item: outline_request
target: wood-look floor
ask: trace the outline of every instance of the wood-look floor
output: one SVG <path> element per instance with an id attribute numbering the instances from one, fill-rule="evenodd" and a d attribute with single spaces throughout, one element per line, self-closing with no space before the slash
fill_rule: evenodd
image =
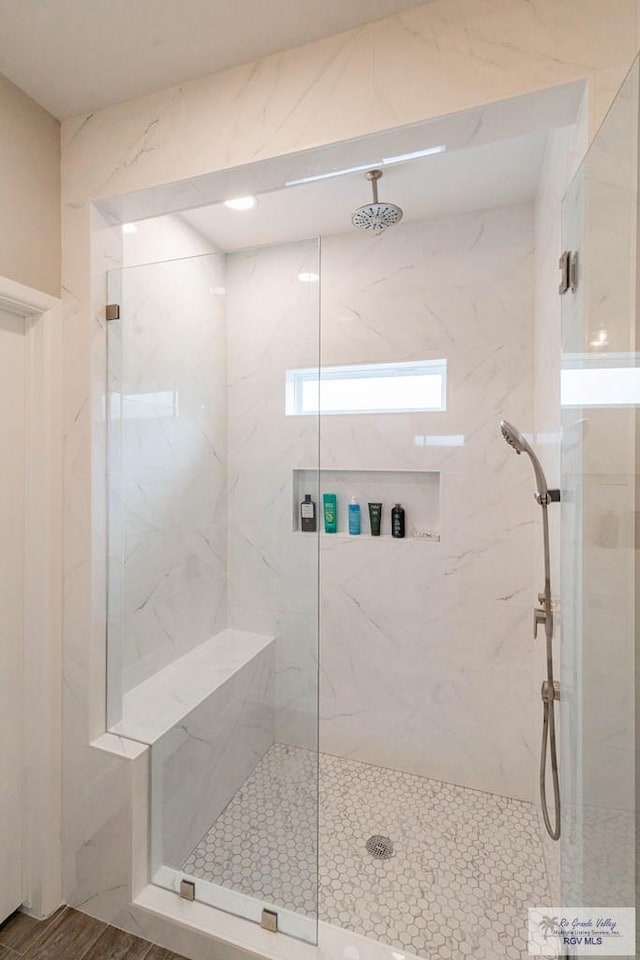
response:
<path id="1" fill-rule="evenodd" d="M 15 913 L 0 926 L 0 960 L 185 960 L 185 958 L 68 907 L 62 907 L 48 920 L 40 921 L 21 913 Z"/>

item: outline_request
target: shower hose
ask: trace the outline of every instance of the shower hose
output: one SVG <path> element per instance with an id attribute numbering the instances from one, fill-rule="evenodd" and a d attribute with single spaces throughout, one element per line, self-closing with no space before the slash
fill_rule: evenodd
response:
<path id="1" fill-rule="evenodd" d="M 548 833 L 553 840 L 558 840 L 560 836 L 560 794 L 555 726 L 554 689 L 551 680 L 551 694 L 548 693 L 548 681 L 543 684 L 543 723 L 539 777 L 541 805 L 544 823 Z M 554 822 L 553 826 L 549 814 L 547 796 L 546 779 L 547 755 L 549 751 L 550 756 L 555 812 Z"/>
<path id="2" fill-rule="evenodd" d="M 549 497 L 548 492 L 546 496 L 537 498 L 542 508 L 545 579 L 544 593 L 539 597 L 543 601 L 547 670 L 547 679 L 542 683 L 541 696 L 543 703 L 543 722 L 539 776 L 541 807 L 546 830 L 553 840 L 559 840 L 561 828 L 561 817 L 560 794 L 555 721 L 555 701 L 558 697 L 554 681 L 553 660 L 553 636 L 554 628 L 551 589 L 548 509 Z M 546 780 L 547 760 L 549 754 L 552 778 L 555 815 L 553 825 L 550 817 L 547 797 Z"/>

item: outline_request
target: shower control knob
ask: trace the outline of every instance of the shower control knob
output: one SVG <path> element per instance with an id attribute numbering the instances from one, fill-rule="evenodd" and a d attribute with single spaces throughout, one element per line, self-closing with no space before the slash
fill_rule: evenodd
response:
<path id="1" fill-rule="evenodd" d="M 540 607 L 536 607 L 533 612 L 534 616 L 534 638 L 537 638 L 538 628 L 539 625 L 545 625 L 547 622 L 547 612 L 544 608 Z"/>

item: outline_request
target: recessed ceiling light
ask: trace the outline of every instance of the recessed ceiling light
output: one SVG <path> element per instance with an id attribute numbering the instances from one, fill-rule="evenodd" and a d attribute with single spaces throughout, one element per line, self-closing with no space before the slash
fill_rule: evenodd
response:
<path id="1" fill-rule="evenodd" d="M 137 232 L 137 225 L 134 223 L 126 223 L 122 225 L 122 232 L 125 234 L 133 234 Z"/>
<path id="2" fill-rule="evenodd" d="M 298 279 L 302 282 L 309 283 L 313 283 L 319 281 L 319 274 L 312 272 L 303 272 L 298 273 Z"/>
<path id="3" fill-rule="evenodd" d="M 224 205 L 230 209 L 241 211 L 252 209 L 257 203 L 255 196 L 244 196 L 224 201 Z"/>

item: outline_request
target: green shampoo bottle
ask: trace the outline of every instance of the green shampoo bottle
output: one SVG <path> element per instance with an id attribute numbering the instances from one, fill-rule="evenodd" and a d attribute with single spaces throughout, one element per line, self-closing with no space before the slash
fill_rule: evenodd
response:
<path id="1" fill-rule="evenodd" d="M 337 533 L 337 495 L 330 493 L 325 493 L 323 496 L 323 504 L 324 526 L 325 533 Z"/>

